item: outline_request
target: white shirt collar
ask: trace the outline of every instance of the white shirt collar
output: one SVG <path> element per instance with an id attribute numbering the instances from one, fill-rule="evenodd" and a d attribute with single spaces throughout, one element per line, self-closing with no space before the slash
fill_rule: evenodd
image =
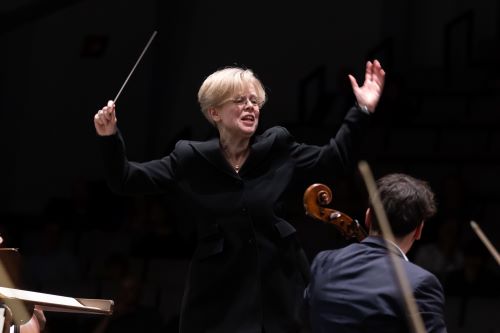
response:
<path id="1" fill-rule="evenodd" d="M 403 257 L 405 261 L 409 261 L 406 255 L 401 249 L 398 245 L 391 241 L 387 239 L 385 239 L 385 241 L 391 244 L 400 252 Z"/>

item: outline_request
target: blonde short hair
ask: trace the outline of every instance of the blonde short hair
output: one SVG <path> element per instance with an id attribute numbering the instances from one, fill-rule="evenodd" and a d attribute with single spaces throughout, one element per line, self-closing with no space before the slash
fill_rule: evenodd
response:
<path id="1" fill-rule="evenodd" d="M 223 104 L 250 85 L 252 85 L 256 91 L 257 97 L 259 101 L 259 106 L 262 107 L 266 100 L 266 94 L 263 86 L 260 81 L 250 69 L 245 69 L 237 67 L 227 67 L 211 74 L 205 79 L 198 92 L 198 100 L 202 112 L 209 122 L 213 124 L 213 121 L 208 113 L 209 108 L 217 107 Z"/>

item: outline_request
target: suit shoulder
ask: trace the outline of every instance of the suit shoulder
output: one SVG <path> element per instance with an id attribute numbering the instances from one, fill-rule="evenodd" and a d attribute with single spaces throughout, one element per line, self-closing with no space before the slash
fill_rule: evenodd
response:
<path id="1" fill-rule="evenodd" d="M 414 278 L 417 285 L 425 284 L 425 285 L 429 284 L 437 286 L 440 288 L 442 288 L 441 284 L 438 278 L 431 272 L 411 262 L 405 261 L 407 265 L 408 269 L 408 275 Z"/>
<path id="2" fill-rule="evenodd" d="M 195 141 L 184 140 L 180 140 L 176 142 L 176 143 L 172 151 L 168 155 L 163 158 L 166 159 L 170 159 L 174 161 L 179 164 L 185 163 L 193 159 L 195 155 L 194 152 L 194 148 L 192 144 Z"/>
<path id="3" fill-rule="evenodd" d="M 189 141 L 185 140 L 180 140 L 175 143 L 175 144 L 174 148 L 170 151 L 166 157 L 170 156 L 179 158 L 179 157 L 188 155 L 189 150 Z"/>
<path id="4" fill-rule="evenodd" d="M 335 258 L 338 251 L 336 250 L 325 250 L 327 251 L 322 251 L 317 254 L 314 258 L 312 264 L 313 267 L 323 266 L 325 263 L 329 262 Z"/>
<path id="5" fill-rule="evenodd" d="M 186 140 L 179 140 L 175 145 L 174 151 L 182 151 L 187 150 L 191 142 L 192 141 Z"/>
<path id="6" fill-rule="evenodd" d="M 202 141 L 184 140 L 180 140 L 176 143 L 174 151 L 178 154 L 185 155 L 193 154 L 194 150 L 198 150 L 203 151 L 205 150 L 212 145 L 210 141 Z"/>
<path id="7" fill-rule="evenodd" d="M 256 141 L 261 141 L 272 140 L 278 143 L 284 144 L 294 141 L 293 137 L 290 133 L 285 127 L 279 126 L 275 126 L 266 130 L 261 134 L 258 137 Z"/>
<path id="8" fill-rule="evenodd" d="M 274 126 L 272 127 L 267 129 L 261 134 L 259 135 L 262 137 L 271 137 L 269 136 L 285 137 L 290 136 L 290 134 L 288 130 L 284 127 L 280 126 Z"/>

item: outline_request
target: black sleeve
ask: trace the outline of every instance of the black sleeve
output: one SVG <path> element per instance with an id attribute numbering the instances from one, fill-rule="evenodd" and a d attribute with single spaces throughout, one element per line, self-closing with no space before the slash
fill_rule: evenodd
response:
<path id="1" fill-rule="evenodd" d="M 164 193 L 175 183 L 178 158 L 175 150 L 169 155 L 163 158 L 142 163 L 128 161 L 124 141 L 119 131 L 115 135 L 98 137 L 99 145 L 101 149 L 105 175 L 108 184 L 113 191 L 120 194 L 155 194 Z"/>
<path id="2" fill-rule="evenodd" d="M 284 129 L 285 133 L 288 137 L 292 157 L 296 160 L 298 168 L 308 170 L 318 168 L 342 174 L 351 169 L 357 158 L 357 154 L 363 133 L 368 123 L 370 116 L 357 107 L 352 107 L 345 117 L 341 126 L 334 137 L 329 140 L 328 144 L 321 146 L 310 145 L 295 142 L 289 133 Z"/>

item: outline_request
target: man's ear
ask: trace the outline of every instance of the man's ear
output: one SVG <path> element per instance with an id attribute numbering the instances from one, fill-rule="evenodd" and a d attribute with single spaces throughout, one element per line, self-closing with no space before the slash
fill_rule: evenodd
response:
<path id="1" fill-rule="evenodd" d="M 211 118 L 214 122 L 218 122 L 220 119 L 219 111 L 215 108 L 214 109 L 213 107 L 208 109 L 208 113 Z"/>
<path id="2" fill-rule="evenodd" d="M 369 208 L 368 207 L 365 213 L 365 225 L 367 230 L 369 231 L 371 230 L 372 222 L 372 218 L 373 218 L 371 209 Z"/>
<path id="3" fill-rule="evenodd" d="M 419 240 L 420 239 L 422 234 L 422 230 L 424 226 L 424 222 L 421 222 L 417 227 L 415 230 L 414 237 L 415 240 Z"/>

